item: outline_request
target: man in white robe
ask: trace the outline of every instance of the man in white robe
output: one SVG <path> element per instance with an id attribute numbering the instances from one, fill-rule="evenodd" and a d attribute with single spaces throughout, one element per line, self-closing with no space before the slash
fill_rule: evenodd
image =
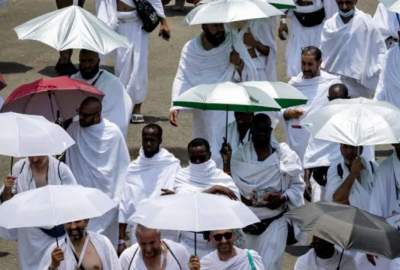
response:
<path id="1" fill-rule="evenodd" d="M 256 251 L 248 249 L 242 249 L 234 246 L 235 236 L 233 230 L 219 230 L 210 232 L 208 237 L 212 245 L 216 247 L 216 250 L 208 254 L 199 260 L 197 256 L 192 256 L 190 260 L 189 267 L 190 270 L 243 270 L 247 269 L 258 270 L 264 270 L 263 262 L 260 256 Z"/>
<path id="2" fill-rule="evenodd" d="M 400 46 L 394 46 L 388 51 L 386 55 L 383 69 L 380 76 L 374 99 L 382 101 L 386 101 L 400 108 L 400 71 L 399 67 L 400 57 Z"/>
<path id="3" fill-rule="evenodd" d="M 180 169 L 176 175 L 174 193 L 189 193 L 204 192 L 214 194 L 220 194 L 225 195 L 232 199 L 237 199 L 239 192 L 231 177 L 216 167 L 215 163 L 211 158 L 210 146 L 206 140 L 200 138 L 196 138 L 189 143 L 188 147 L 188 151 L 190 162 L 188 167 Z M 213 249 L 209 242 L 205 240 L 201 234 L 197 234 L 197 253 L 200 257 L 212 251 Z M 188 248 L 191 253 L 194 249 L 194 235 L 190 232 L 181 232 L 180 239 L 181 243 Z"/>
<path id="4" fill-rule="evenodd" d="M 79 184 L 88 187 L 96 188 L 104 192 L 118 204 L 121 196 L 126 177 L 126 173 L 130 160 L 128 149 L 124 138 L 119 128 L 114 124 L 101 116 L 101 103 L 96 97 L 89 97 L 84 100 L 79 109 L 79 121 L 74 121 L 68 129 L 69 133 L 76 143 L 76 144 L 67 150 L 66 161 L 72 171 L 77 177 Z M 118 233 L 118 206 L 101 217 L 91 219 L 88 229 L 92 231 L 105 234 L 111 241 L 115 245 L 117 245 Z"/>
<path id="5" fill-rule="evenodd" d="M 189 258 L 189 253 L 183 245 L 167 239 L 161 239 L 161 235 L 159 231 L 153 229 L 149 229 L 139 224 L 136 228 L 136 237 L 139 242 L 124 251 L 120 257 L 120 261 L 122 270 L 143 270 L 152 269 L 175 270 L 189 270 L 188 266 Z"/>
<path id="6" fill-rule="evenodd" d="M 119 238 L 118 253 L 120 254 L 126 247 L 125 241 L 126 237 L 125 232 L 128 225 L 131 227 L 131 243 L 135 243 L 134 225 L 131 219 L 136 210 L 136 206 L 143 200 L 160 196 L 163 189 L 173 190 L 174 186 L 176 173 L 180 168 L 180 161 L 171 153 L 164 148 L 160 148 L 162 141 L 162 128 L 156 124 L 147 124 L 142 131 L 142 145 L 138 157 L 133 161 L 129 165 L 126 177 L 126 181 L 119 208 Z M 167 235 L 173 237 L 173 232 Z"/>
<path id="7" fill-rule="evenodd" d="M 232 38 L 230 34 L 224 30 L 224 24 L 208 24 L 202 26 L 202 34 L 194 38 L 186 43 L 182 50 L 177 72 L 173 83 L 172 92 L 172 101 L 177 97 L 193 87 L 202 84 L 209 84 L 230 81 L 238 81 L 253 80 L 256 76 L 246 68 L 246 65 L 237 52 L 232 50 Z M 225 126 L 226 116 L 225 112 L 217 111 L 207 111 L 191 109 L 193 117 L 192 120 L 192 138 L 205 138 L 213 147 L 217 138 L 221 138 L 225 135 L 220 130 L 220 126 Z M 182 108 L 175 107 L 171 107 L 170 112 L 170 123 L 176 127 L 178 124 L 178 115 Z M 229 119 L 229 123 L 233 120 Z"/>
<path id="8" fill-rule="evenodd" d="M 294 270 L 335 270 L 339 269 L 344 270 L 351 270 L 362 269 L 357 267 L 357 264 L 354 257 L 350 254 L 348 252 L 344 252 L 343 257 L 341 257 L 342 250 L 336 249 L 334 245 L 320 238 L 314 236 L 311 244 L 312 248 L 305 254 L 299 257 L 296 261 L 295 265 Z M 338 267 L 340 261 L 340 269 Z"/>
<path id="9" fill-rule="evenodd" d="M 356 4 L 357 0 L 336 0 L 338 4 L 339 10 L 334 16 L 325 21 L 322 32 L 321 41 L 321 50 L 323 54 L 323 62 L 322 67 L 327 71 L 334 74 L 340 75 L 343 82 L 347 86 L 352 97 L 369 97 L 375 90 L 378 80 L 379 74 L 383 65 L 383 60 L 386 50 L 386 46 L 382 37 L 379 31 L 373 23 L 371 16 L 357 9 Z"/>
<path id="10" fill-rule="evenodd" d="M 51 156 L 43 156 L 41 157 L 31 157 L 19 160 L 13 167 L 11 176 L 6 177 L 4 186 L 0 190 L 0 196 L 1 202 L 11 199 L 15 194 L 30 190 L 47 185 L 72 185 L 76 184 L 75 178 L 68 166 Z M 49 235 L 50 232 L 41 230 L 40 228 L 19 228 L 19 229 L 0 231 L 0 237 L 12 240 L 17 240 L 17 247 L 20 269 L 25 270 L 37 269 L 43 254 L 50 245 L 55 242 L 55 238 Z M 64 234 L 61 230 L 60 235 Z"/>
<path id="11" fill-rule="evenodd" d="M 61 270 L 84 269 L 120 270 L 121 269 L 116 252 L 109 239 L 102 235 L 86 230 L 89 220 L 80 220 L 65 224 L 64 226 L 67 233 L 65 238 L 61 241 L 50 246 L 44 254 L 39 267 L 35 269 L 42 270 Z"/>
<path id="12" fill-rule="evenodd" d="M 321 42 L 321 34 L 323 23 L 324 21 L 337 11 L 337 5 L 335 0 L 299 0 L 294 1 L 296 5 L 295 9 L 288 11 L 287 17 L 290 18 L 290 23 L 289 28 L 286 22 L 286 16 L 282 17 L 280 21 L 279 32 L 279 37 L 283 40 L 287 40 L 286 36 L 288 35 L 288 41 L 286 51 L 286 61 L 287 75 L 289 78 L 295 76 L 301 72 L 301 66 L 299 60 L 302 48 L 309 46 L 319 47 Z M 334 5 L 330 5 L 330 2 L 334 2 Z"/>
<path id="13" fill-rule="evenodd" d="M 134 105 L 131 122 L 135 123 L 144 123 L 143 116 L 141 113 L 141 105 L 144 101 L 147 94 L 148 80 L 148 60 L 149 38 L 149 33 L 142 29 L 143 24 L 137 13 L 135 4 L 133 0 L 117 0 L 117 13 L 118 23 L 117 32 L 122 35 L 128 38 L 131 48 L 119 48 L 116 53 L 115 70 L 130 96 Z M 163 6 L 160 0 L 148 0 L 155 10 L 160 20 L 160 27 L 159 36 L 169 41 L 170 31 L 164 12 Z"/>
<path id="14" fill-rule="evenodd" d="M 126 138 L 128 129 L 132 107 L 132 102 L 124 87 L 118 77 L 103 69 L 99 69 L 100 62 L 99 55 L 95 52 L 85 50 L 81 50 L 79 57 L 79 72 L 71 76 L 72 79 L 83 81 L 95 87 L 106 95 L 102 99 L 102 116 L 117 125 Z"/>
<path id="15" fill-rule="evenodd" d="M 283 215 L 288 208 L 299 207 L 304 204 L 303 193 L 304 193 L 303 170 L 300 160 L 296 153 L 283 143 L 273 147 L 270 140 L 272 131 L 270 118 L 264 114 L 257 114 L 254 118 L 251 130 L 252 136 L 252 141 L 248 143 L 236 152 L 232 157 L 230 164 L 232 177 L 239 188 L 241 196 L 241 200 L 254 212 L 261 221 L 260 223 L 253 224 L 243 229 L 245 244 L 248 248 L 254 249 L 262 256 L 265 269 L 274 270 L 281 269 L 281 260 L 286 246 L 288 235 L 288 221 Z"/>
<path id="16" fill-rule="evenodd" d="M 233 47 L 239 54 L 245 63 L 247 68 L 252 70 L 252 73 L 256 74 L 256 77 L 252 80 L 269 81 L 277 81 L 276 62 L 277 52 L 275 35 L 277 20 L 275 16 L 270 18 L 236 22 L 227 25 L 227 30 L 232 33 Z"/>
<path id="17" fill-rule="evenodd" d="M 390 48 L 399 43 L 399 39 L 400 23 L 400 14 L 390 11 L 385 7 L 383 3 L 378 3 L 376 11 L 373 17 L 373 20 L 376 26 L 385 40 L 387 46 Z"/>
<path id="18" fill-rule="evenodd" d="M 378 165 L 373 161 L 367 161 L 358 154 L 362 152 L 363 148 L 349 145 L 341 144 L 340 149 L 342 156 L 341 161 L 329 167 L 327 177 L 325 200 L 354 206 L 366 211 L 369 211 L 370 198 L 374 182 L 374 175 L 378 167 Z"/>

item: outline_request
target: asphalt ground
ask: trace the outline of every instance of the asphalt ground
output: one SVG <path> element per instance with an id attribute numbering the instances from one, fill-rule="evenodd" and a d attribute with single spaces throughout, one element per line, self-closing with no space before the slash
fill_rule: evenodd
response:
<path id="1" fill-rule="evenodd" d="M 172 30 L 172 37 L 168 43 L 157 36 L 157 31 L 151 34 L 149 58 L 149 94 L 143 106 L 146 122 L 156 122 L 161 125 L 164 130 L 163 146 L 171 151 L 185 163 L 187 162 L 186 147 L 191 137 L 191 119 L 190 114 L 180 114 L 178 129 L 168 124 L 168 113 L 170 104 L 171 88 L 178 63 L 181 49 L 185 43 L 201 31 L 200 27 L 196 26 L 189 27 L 183 21 L 184 13 L 173 12 L 167 6 L 166 11 Z M 9 4 L 4 8 L 0 9 L 0 72 L 4 75 L 8 85 L 0 94 L 5 97 L 20 84 L 30 82 L 44 76 L 54 76 L 54 66 L 58 58 L 58 52 L 43 44 L 33 41 L 19 41 L 12 28 L 30 19 L 56 9 L 54 0 L 9 0 Z M 18 269 L 15 242 L 0 240 L 0 270 L 13 270 Z M 140 144 L 140 133 L 143 125 L 131 125 L 129 129 L 128 144 L 132 158 L 136 157 Z M 278 70 L 279 80 L 286 81 L 284 55 L 285 43 L 278 41 Z M 371 14 L 375 11 L 377 2 L 373 0 L 363 0 L 358 3 L 359 8 Z M 0 157 L 0 176 L 2 180 L 9 172 L 10 158 Z M 284 260 L 284 270 L 292 269 L 296 258 L 286 253 Z M 279 126 L 275 133 L 278 139 L 285 140 L 282 131 Z M 94 1 L 87 0 L 85 9 L 94 10 Z M 73 57 L 74 63 L 78 63 L 76 50 Z M 192 7 L 186 6 L 185 11 L 189 11 Z M 8 127 L 0 127 L 0 131 L 4 129 Z M 352 50 L 357 48 L 348 48 Z"/>

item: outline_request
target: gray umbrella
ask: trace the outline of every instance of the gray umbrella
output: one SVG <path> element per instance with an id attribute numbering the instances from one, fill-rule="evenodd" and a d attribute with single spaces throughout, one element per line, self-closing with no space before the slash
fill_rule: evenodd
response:
<path id="1" fill-rule="evenodd" d="M 310 203 L 303 207 L 287 212 L 286 216 L 294 222 L 298 223 L 303 231 L 309 231 L 314 235 L 339 246 L 346 250 L 353 249 L 377 255 L 381 255 L 391 259 L 400 257 L 400 232 L 397 231 L 382 218 L 371 214 L 367 212 L 351 206 L 327 202 L 320 202 L 316 203 Z"/>

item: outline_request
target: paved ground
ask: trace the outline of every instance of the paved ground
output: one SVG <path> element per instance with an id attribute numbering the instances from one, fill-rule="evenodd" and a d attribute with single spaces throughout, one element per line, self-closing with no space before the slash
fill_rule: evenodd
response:
<path id="1" fill-rule="evenodd" d="M 190 138 L 191 124 L 189 116 L 180 115 L 179 128 L 174 128 L 169 125 L 167 120 L 170 101 L 171 86 L 176 70 L 181 49 L 184 43 L 195 35 L 200 32 L 199 27 L 187 27 L 183 21 L 183 14 L 172 13 L 167 11 L 172 29 L 172 37 L 170 41 L 166 42 L 157 37 L 155 32 L 151 37 L 149 73 L 150 82 L 149 86 L 150 92 L 143 109 L 148 121 L 156 121 L 162 125 L 165 134 L 163 142 L 164 146 L 171 150 L 178 156 L 186 160 L 185 149 Z M 32 18 L 55 9 L 55 0 L 9 0 L 9 6 L 0 10 L 0 73 L 4 74 L 9 86 L 0 93 L 5 98 L 10 91 L 20 84 L 32 81 L 41 76 L 54 76 L 53 68 L 58 56 L 56 51 L 40 43 L 32 41 L 18 41 L 12 28 Z M 18 269 L 15 246 L 14 242 L 0 240 L 0 270 L 11 270 Z M 130 125 L 128 141 L 132 156 L 134 157 L 140 145 L 139 135 L 142 125 Z M 278 70 L 280 79 L 285 81 L 283 53 L 284 43 L 279 46 Z M 371 13 L 375 10 L 376 4 L 374 0 L 359 1 L 360 8 Z M 0 157 L 0 175 L 1 179 L 9 172 L 9 159 Z M 287 254 L 285 258 L 285 270 L 293 269 L 294 258 Z M 86 8 L 93 10 L 93 1 L 87 1 Z M 278 130 L 278 138 L 282 138 L 281 134 Z M 74 58 L 77 63 L 76 52 Z M 1 130 L 8 127 L 0 127 Z"/>

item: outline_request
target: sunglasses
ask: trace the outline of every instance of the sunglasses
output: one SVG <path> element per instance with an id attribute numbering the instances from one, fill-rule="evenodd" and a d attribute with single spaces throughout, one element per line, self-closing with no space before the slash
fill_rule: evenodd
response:
<path id="1" fill-rule="evenodd" d="M 233 235 L 233 233 L 231 232 L 225 232 L 227 233 L 219 234 L 214 234 L 213 236 L 214 240 L 218 242 L 222 240 L 222 238 L 223 238 L 228 241 L 228 240 L 232 239 Z"/>

